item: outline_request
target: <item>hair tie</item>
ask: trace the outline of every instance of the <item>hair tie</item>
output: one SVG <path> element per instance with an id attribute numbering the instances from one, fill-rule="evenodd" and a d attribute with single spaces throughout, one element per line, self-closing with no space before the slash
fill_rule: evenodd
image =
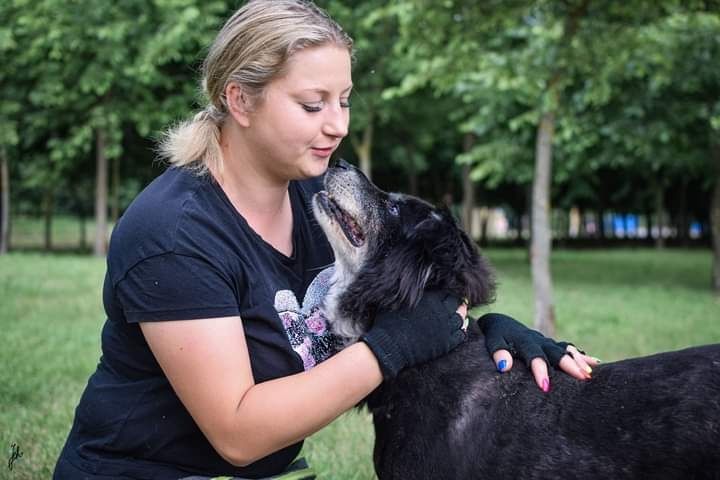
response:
<path id="1" fill-rule="evenodd" d="M 225 118 L 225 114 L 212 104 L 209 104 L 202 110 L 198 112 L 195 116 L 193 120 L 197 122 L 198 121 L 211 121 L 216 124 L 218 124 Z"/>

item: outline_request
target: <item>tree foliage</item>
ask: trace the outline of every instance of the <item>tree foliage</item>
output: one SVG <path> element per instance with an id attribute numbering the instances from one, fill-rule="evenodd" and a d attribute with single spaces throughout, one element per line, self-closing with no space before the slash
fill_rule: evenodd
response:
<path id="1" fill-rule="evenodd" d="M 717 146 L 720 121 L 718 65 L 720 30 L 716 0 L 602 2 L 534 0 L 393 0 L 318 0 L 355 39 L 354 92 L 351 132 L 341 154 L 361 162 L 383 187 L 410 191 L 436 200 L 457 192 L 464 167 L 482 192 L 481 201 L 505 205 L 519 213 L 528 209 L 529 187 L 536 176 L 535 149 L 542 114 L 553 111 L 552 165 L 549 195 L 553 205 L 566 209 L 640 211 L 664 210 L 672 215 L 710 219 L 712 191 L 718 184 Z M 198 94 L 198 67 L 214 34 L 238 4 L 221 0 L 134 0 L 112 3 L 102 1 L 12 0 L 0 3 L 0 92 L 0 152 L 10 172 L 14 209 L 51 215 L 55 208 L 86 216 L 100 200 L 89 193 L 97 186 L 96 161 L 101 148 L 120 209 L 158 172 L 153 149 L 158 133 L 205 102 Z M 9 200 L 0 200 L 0 209 L 7 210 Z"/>
<path id="2" fill-rule="evenodd" d="M 645 1 L 600 3 L 583 0 L 490 2 L 405 0 L 393 4 L 402 34 L 398 47 L 417 67 L 394 92 L 403 96 L 425 85 L 455 96 L 471 108 L 461 128 L 477 137 L 476 147 L 458 156 L 458 161 L 473 164 L 473 178 L 496 185 L 504 182 L 527 183 L 533 179 L 532 259 L 537 298 L 536 327 L 552 332 L 552 299 L 548 260 L 550 177 L 554 186 L 568 185 L 565 191 L 579 199 L 598 203 L 589 181 L 600 169 L 630 171 L 635 179 L 642 179 L 661 213 L 663 192 L 676 174 L 696 179 L 711 165 L 707 141 L 698 141 L 704 125 L 709 139 L 708 119 L 714 115 L 718 72 L 701 71 L 690 83 L 686 79 L 694 74 L 682 68 L 716 59 L 717 12 L 705 2 Z M 699 96 L 707 103 L 701 106 L 694 99 Z M 670 94 L 670 103 L 657 94 Z"/>

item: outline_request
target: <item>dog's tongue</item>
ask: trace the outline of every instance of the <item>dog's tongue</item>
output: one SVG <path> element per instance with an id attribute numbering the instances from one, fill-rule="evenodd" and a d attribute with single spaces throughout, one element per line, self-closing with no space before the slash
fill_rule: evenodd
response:
<path id="1" fill-rule="evenodd" d="M 362 230 L 354 218 L 331 199 L 331 202 L 334 207 L 334 213 L 346 237 L 355 247 L 359 247 L 363 245 L 365 240 L 363 231 Z"/>
<path id="2" fill-rule="evenodd" d="M 365 241 L 364 232 L 354 217 L 344 210 L 339 205 L 329 193 L 323 190 L 316 193 L 325 212 L 336 220 L 340 226 L 343 233 L 348 240 L 353 246 L 358 247 L 362 246 Z"/>

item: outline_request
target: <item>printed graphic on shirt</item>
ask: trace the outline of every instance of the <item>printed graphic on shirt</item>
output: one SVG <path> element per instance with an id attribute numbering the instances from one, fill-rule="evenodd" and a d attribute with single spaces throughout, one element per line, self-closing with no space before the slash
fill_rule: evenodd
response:
<path id="1" fill-rule="evenodd" d="M 318 363 L 330 357 L 340 349 L 341 343 L 330 331 L 320 308 L 323 300 L 329 289 L 334 267 L 329 267 L 318 274 L 308 288 L 301 308 L 294 293 L 290 290 L 281 290 L 276 292 L 274 306 L 283 323 L 287 336 L 294 351 L 301 357 L 305 370 L 310 369 Z"/>

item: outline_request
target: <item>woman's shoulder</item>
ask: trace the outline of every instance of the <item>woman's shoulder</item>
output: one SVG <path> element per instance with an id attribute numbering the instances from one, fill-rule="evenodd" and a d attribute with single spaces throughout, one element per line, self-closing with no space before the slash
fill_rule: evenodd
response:
<path id="1" fill-rule="evenodd" d="M 121 260 L 125 269 L 146 258 L 176 251 L 180 237 L 199 235 L 205 227 L 202 218 L 206 222 L 223 209 L 214 191 L 211 178 L 207 176 L 200 176 L 189 170 L 182 168 L 169 168 L 155 179 L 133 200 L 115 226 L 110 240 L 109 259 Z"/>
<path id="2" fill-rule="evenodd" d="M 197 192 L 203 189 L 208 180 L 182 168 L 169 168 L 146 186 L 130 204 L 118 222 L 116 230 L 129 232 L 140 229 L 144 234 L 159 230 L 166 234 L 170 226 L 175 223 L 189 205 L 196 201 Z"/>

